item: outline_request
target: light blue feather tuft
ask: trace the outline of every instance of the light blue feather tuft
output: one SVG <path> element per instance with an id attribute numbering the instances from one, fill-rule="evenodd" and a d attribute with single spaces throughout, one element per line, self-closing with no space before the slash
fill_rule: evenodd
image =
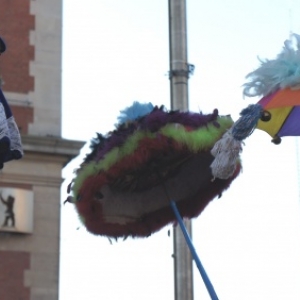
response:
<path id="1" fill-rule="evenodd" d="M 121 111 L 119 112 L 121 113 L 118 119 L 119 124 L 125 123 L 129 121 L 133 121 L 150 113 L 154 108 L 154 107 L 151 103 L 145 104 L 140 103 L 135 101 L 130 107 L 128 107 Z"/>
<path id="2" fill-rule="evenodd" d="M 290 39 L 285 41 L 282 52 L 274 60 L 260 60 L 261 66 L 256 70 L 248 74 L 246 78 L 250 81 L 244 84 L 244 95 L 249 97 L 260 96 L 265 96 L 278 90 L 286 88 L 300 89 L 300 35 L 296 34 L 292 34 Z"/>

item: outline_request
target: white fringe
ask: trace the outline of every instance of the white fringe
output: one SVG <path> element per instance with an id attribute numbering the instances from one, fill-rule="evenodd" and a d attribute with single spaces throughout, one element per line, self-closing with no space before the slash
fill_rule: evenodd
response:
<path id="1" fill-rule="evenodd" d="M 224 134 L 222 138 L 215 144 L 211 151 L 211 153 L 215 158 L 211 165 L 212 172 L 213 178 L 227 179 L 232 176 L 236 168 L 236 163 L 238 159 L 239 154 L 242 150 L 242 142 L 238 140 L 234 139 L 234 138 L 229 130 L 228 132 Z"/>

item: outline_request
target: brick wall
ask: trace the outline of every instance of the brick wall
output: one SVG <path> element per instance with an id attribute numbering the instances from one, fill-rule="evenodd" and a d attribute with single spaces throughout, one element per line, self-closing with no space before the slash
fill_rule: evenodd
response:
<path id="1" fill-rule="evenodd" d="M 0 76 L 4 82 L 3 89 L 4 91 L 16 93 L 27 94 L 34 90 L 34 79 L 29 72 L 29 64 L 34 58 L 34 47 L 29 44 L 30 31 L 35 29 L 35 19 L 33 15 L 30 15 L 30 0 L 1 0 L 0 19 L 0 36 L 6 41 L 7 47 L 7 51 L 0 57 Z M 26 135 L 28 132 L 28 125 L 33 122 L 33 107 L 12 106 L 12 111 L 16 120 L 21 133 Z"/>
<path id="2" fill-rule="evenodd" d="M 28 132 L 28 128 L 29 124 L 33 122 L 33 115 L 34 111 L 32 107 L 28 107 L 18 106 L 11 105 L 11 109 L 15 119 L 16 119 L 19 130 L 21 134 L 27 134 Z"/>
<path id="3" fill-rule="evenodd" d="M 0 271 L 1 269 L 0 278 L 0 300 L 30 300 L 30 289 L 24 286 L 24 271 L 30 268 L 30 254 L 26 252 L 0 251 Z"/>
<path id="4" fill-rule="evenodd" d="M 0 15 L 0 35 L 5 41 L 7 45 L 7 50 L 0 58 L 0 75 L 4 82 L 3 88 L 4 92 L 10 92 L 23 94 L 27 94 L 34 90 L 34 79 L 30 74 L 29 67 L 30 61 L 34 60 L 34 47 L 30 45 L 30 31 L 35 29 L 35 19 L 33 15 L 30 15 L 30 0 L 1 0 Z M 30 289 L 24 285 L 24 271 L 30 269 L 30 253 L 21 251 L 0 251 L 0 300 L 30 300 Z M 28 124 L 32 122 L 33 118 L 33 107 L 11 106 L 12 110 L 22 133 L 27 133 L 28 129 Z"/>
<path id="5" fill-rule="evenodd" d="M 3 90 L 18 93 L 24 93 L 26 94 L 34 89 L 34 78 L 29 75 L 29 62 L 34 59 L 34 47 L 29 44 L 29 35 L 31 30 L 34 30 L 35 26 L 35 19 L 33 15 L 30 15 L 30 0 L 1 0 L 0 19 L 0 34 L 6 42 L 7 46 L 7 50 L 0 59 L 0 74 L 4 82 Z"/>

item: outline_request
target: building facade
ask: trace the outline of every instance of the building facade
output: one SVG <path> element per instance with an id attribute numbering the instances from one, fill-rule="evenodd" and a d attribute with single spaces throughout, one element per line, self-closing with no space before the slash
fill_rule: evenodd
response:
<path id="1" fill-rule="evenodd" d="M 6 163 L 0 174 L 0 300 L 58 300 L 59 294 L 60 205 L 61 207 L 60 190 L 62 180 L 62 168 L 73 158 L 78 155 L 79 149 L 83 146 L 83 142 L 66 140 L 61 137 L 61 124 L 62 120 L 61 103 L 62 37 L 62 0 L 5 0 L 1 2 L 0 15 L 0 35 L 6 41 L 7 50 L 0 58 L 0 73 L 3 91 L 11 107 L 20 131 L 25 156 L 20 160 L 16 160 Z M 14 210 L 13 218 L 7 212 L 9 208 L 8 200 L 14 198 Z"/>

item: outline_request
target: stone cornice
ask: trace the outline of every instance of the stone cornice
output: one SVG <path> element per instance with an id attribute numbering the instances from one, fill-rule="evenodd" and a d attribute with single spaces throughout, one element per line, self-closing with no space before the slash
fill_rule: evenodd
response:
<path id="1" fill-rule="evenodd" d="M 55 187 L 60 187 L 63 181 L 63 179 L 58 177 L 59 178 L 46 176 L 28 175 L 14 173 L 10 174 L 11 173 L 2 173 L 4 174 L 0 174 L 0 177 L 1 183 L 6 183 L 11 184 L 12 182 L 16 184 L 25 184 L 29 185 Z"/>
<path id="2" fill-rule="evenodd" d="M 36 157 L 36 155 L 43 156 L 48 156 L 47 161 L 51 156 L 52 160 L 57 160 L 64 166 L 70 161 L 77 156 L 78 156 L 80 149 L 84 146 L 85 142 L 65 139 L 59 137 L 47 136 L 25 135 L 21 136 L 23 148 L 26 156 L 29 158 L 32 154 Z"/>

